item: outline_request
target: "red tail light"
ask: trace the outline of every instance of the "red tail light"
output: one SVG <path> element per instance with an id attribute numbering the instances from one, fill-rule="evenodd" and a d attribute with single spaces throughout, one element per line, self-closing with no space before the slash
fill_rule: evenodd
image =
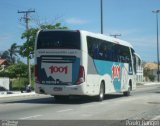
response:
<path id="1" fill-rule="evenodd" d="M 83 83 L 85 80 L 85 72 L 84 67 L 80 65 L 79 72 L 78 79 L 76 83 L 79 84 Z"/>

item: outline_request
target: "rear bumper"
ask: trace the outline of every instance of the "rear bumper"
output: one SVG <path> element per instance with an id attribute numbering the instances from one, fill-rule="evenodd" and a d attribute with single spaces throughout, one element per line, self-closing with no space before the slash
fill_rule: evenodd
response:
<path id="1" fill-rule="evenodd" d="M 85 86 L 86 84 L 87 83 L 83 83 L 79 85 L 72 85 L 70 86 L 66 85 L 68 86 L 64 85 L 49 85 L 39 84 L 35 84 L 35 92 L 39 94 L 43 94 L 56 95 L 89 95 L 87 91 Z"/>

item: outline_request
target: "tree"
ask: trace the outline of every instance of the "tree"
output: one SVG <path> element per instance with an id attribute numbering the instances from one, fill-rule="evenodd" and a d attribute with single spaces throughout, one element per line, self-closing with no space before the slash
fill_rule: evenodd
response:
<path id="1" fill-rule="evenodd" d="M 27 65 L 20 61 L 16 64 L 13 64 L 9 66 L 8 67 L 7 69 L 10 74 L 14 76 L 13 77 L 17 78 L 18 77 L 27 77 L 27 71 L 26 73 L 27 69 Z"/>
<path id="2" fill-rule="evenodd" d="M 27 65 L 20 61 L 19 61 L 15 64 L 13 64 L 7 67 L 8 68 L 4 71 L 8 74 L 5 75 L 8 75 L 9 78 L 16 78 L 17 81 L 18 79 L 18 83 L 16 84 L 16 88 L 20 90 L 23 86 L 24 88 L 27 83 L 28 85 L 28 81 L 25 79 L 27 76 L 27 67 L 28 69 Z M 26 80 L 25 82 L 23 81 Z"/>
<path id="3" fill-rule="evenodd" d="M 148 68 L 144 68 L 144 69 L 143 73 L 144 71 L 144 76 L 147 77 L 150 75 L 151 70 Z"/>
<path id="4" fill-rule="evenodd" d="M 34 54 L 34 48 L 36 33 L 37 33 L 39 29 L 67 29 L 67 27 L 61 26 L 61 23 L 57 23 L 54 25 L 49 24 L 45 25 L 43 24 L 41 25 L 37 28 L 31 28 L 23 33 L 21 37 L 22 39 L 26 39 L 27 40 L 27 36 L 28 38 L 28 43 L 27 41 L 20 47 L 20 55 L 23 57 L 27 57 L 31 59 L 33 58 L 32 54 Z"/>
<path id="5" fill-rule="evenodd" d="M 61 26 L 61 23 L 57 23 L 53 25 L 50 24 L 44 25 L 43 24 L 41 25 L 37 28 L 31 28 L 27 30 L 23 33 L 21 37 L 22 39 L 26 39 L 26 43 L 25 41 L 24 43 L 20 48 L 20 54 L 22 57 L 26 57 L 27 59 L 28 69 L 28 73 L 29 83 L 31 83 L 31 75 L 30 70 L 31 72 L 30 67 L 30 59 L 34 58 L 33 57 L 34 51 L 34 46 L 35 42 L 36 34 L 39 29 L 67 29 L 67 27 Z"/>
<path id="6" fill-rule="evenodd" d="M 19 63 L 13 64 L 12 64 L 7 67 L 6 68 L 4 71 L 0 72 L 0 76 L 3 77 L 15 78 L 20 77 L 27 77 L 27 71 L 26 73 L 27 69 L 27 65 L 20 61 L 17 62 Z"/>
<path id="7" fill-rule="evenodd" d="M 153 82 L 155 80 L 155 76 L 152 74 L 151 73 L 148 77 L 150 80 L 151 81 Z"/>
<path id="8" fill-rule="evenodd" d="M 69 29 L 67 27 L 63 26 L 61 26 L 61 23 L 57 23 L 54 25 L 49 24 L 47 25 L 41 24 L 40 27 L 40 29 Z"/>
<path id="9" fill-rule="evenodd" d="M 6 59 L 9 63 L 10 61 L 10 55 L 8 50 L 4 51 L 1 55 L 1 58 L 4 59 Z"/>
<path id="10" fill-rule="evenodd" d="M 28 41 L 25 42 L 20 48 L 20 52 L 19 52 L 22 57 L 26 57 L 31 59 L 31 57 L 32 59 L 31 54 L 33 54 L 34 49 L 34 45 L 36 34 L 38 30 L 38 28 L 30 28 L 30 29 L 24 32 L 21 37 L 22 39 L 26 39 L 26 41 L 28 36 Z"/>
<path id="11" fill-rule="evenodd" d="M 5 51 L 1 54 L 0 53 L 1 58 L 5 59 L 10 63 L 15 63 L 17 54 L 18 52 L 17 48 L 17 44 L 15 43 L 13 43 L 9 49 Z"/>
<path id="12" fill-rule="evenodd" d="M 9 50 L 8 48 L 8 50 L 10 57 L 10 61 L 11 63 L 15 63 L 16 58 L 14 57 L 16 57 L 18 52 L 17 48 L 17 44 L 15 43 L 13 43 L 10 48 Z"/>
<path id="13" fill-rule="evenodd" d="M 148 68 L 144 68 L 144 69 L 143 73 L 144 71 L 144 76 L 151 81 L 154 81 L 155 80 L 155 76 L 153 75 L 152 70 Z"/>

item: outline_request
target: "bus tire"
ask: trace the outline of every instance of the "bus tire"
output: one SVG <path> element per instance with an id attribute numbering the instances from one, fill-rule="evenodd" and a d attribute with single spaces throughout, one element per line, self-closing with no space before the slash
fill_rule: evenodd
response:
<path id="1" fill-rule="evenodd" d="M 105 92 L 105 87 L 104 82 L 101 82 L 100 89 L 99 93 L 97 97 L 97 101 L 103 101 L 104 100 Z"/>
<path id="2" fill-rule="evenodd" d="M 128 88 L 128 91 L 123 92 L 123 95 L 126 96 L 130 96 L 131 94 L 131 84 Z"/>

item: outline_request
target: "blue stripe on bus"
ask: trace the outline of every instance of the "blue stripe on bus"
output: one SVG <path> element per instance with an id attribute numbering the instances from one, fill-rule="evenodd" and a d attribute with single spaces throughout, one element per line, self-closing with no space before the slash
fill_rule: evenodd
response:
<path id="1" fill-rule="evenodd" d="M 76 58 L 75 62 L 72 64 L 72 83 L 75 83 L 77 81 L 79 72 L 80 60 L 80 58 Z"/>
<path id="2" fill-rule="evenodd" d="M 101 75 L 106 75 L 106 74 L 110 76 L 112 80 L 112 68 L 113 64 L 115 67 L 116 65 L 121 67 L 119 68 L 122 70 L 122 67 L 125 65 L 123 63 L 115 62 L 106 61 L 100 60 L 94 60 L 94 63 L 98 74 Z M 113 84 L 116 91 L 120 91 L 121 89 L 121 78 L 122 72 L 121 70 L 120 72 L 120 81 L 118 78 L 114 78 L 112 81 Z"/>

